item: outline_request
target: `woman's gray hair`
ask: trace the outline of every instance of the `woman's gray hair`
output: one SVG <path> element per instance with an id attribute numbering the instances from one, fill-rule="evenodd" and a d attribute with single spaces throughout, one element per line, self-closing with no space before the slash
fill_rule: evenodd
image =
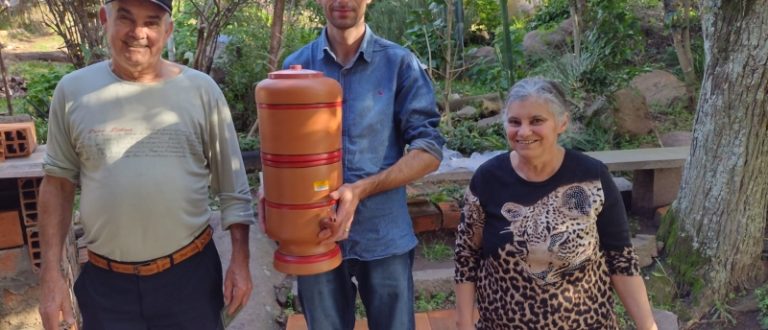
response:
<path id="1" fill-rule="evenodd" d="M 560 123 L 565 120 L 568 113 L 568 103 L 565 92 L 557 82 L 540 77 L 530 77 L 521 80 L 514 84 L 509 91 L 506 98 L 503 110 L 503 121 L 506 126 L 507 118 L 507 112 L 509 107 L 512 103 L 525 101 L 529 98 L 534 97 L 546 102 L 550 105 L 549 109 Z"/>

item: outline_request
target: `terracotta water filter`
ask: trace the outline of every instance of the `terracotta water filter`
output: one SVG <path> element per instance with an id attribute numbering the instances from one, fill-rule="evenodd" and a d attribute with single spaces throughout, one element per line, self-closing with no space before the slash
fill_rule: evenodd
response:
<path id="1" fill-rule="evenodd" d="M 335 201 L 328 196 L 343 183 L 341 157 L 342 89 L 338 82 L 317 71 L 302 69 L 301 65 L 292 65 L 289 69 L 273 72 L 256 86 L 255 95 L 258 112 L 263 175 L 264 199 L 260 209 L 264 214 L 266 234 L 280 244 L 274 255 L 274 269 L 287 274 L 306 275 L 322 273 L 333 269 L 341 263 L 341 251 L 336 243 L 321 244 L 318 235 L 323 221 L 335 213 Z"/>

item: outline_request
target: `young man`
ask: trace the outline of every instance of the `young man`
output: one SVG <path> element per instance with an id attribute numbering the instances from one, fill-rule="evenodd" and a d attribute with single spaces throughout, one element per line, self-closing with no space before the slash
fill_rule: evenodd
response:
<path id="1" fill-rule="evenodd" d="M 343 149 L 344 185 L 330 195 L 339 201 L 336 220 L 320 236 L 329 241 L 340 241 L 344 260 L 339 268 L 323 274 L 298 277 L 300 300 L 310 329 L 333 330 L 354 328 L 355 297 L 358 291 L 366 308 L 369 329 L 414 330 L 413 285 L 412 274 L 413 250 L 417 242 L 408 213 L 404 186 L 437 168 L 442 157 L 443 140 L 437 129 L 440 117 L 437 111 L 431 82 L 414 55 L 402 47 L 376 36 L 364 22 L 365 11 L 371 0 L 316 0 L 323 8 L 327 24 L 320 37 L 287 58 L 283 66 L 300 64 L 305 68 L 319 71 L 339 81 L 343 88 Z"/>
<path id="2" fill-rule="evenodd" d="M 161 59 L 163 48 L 173 29 L 170 0 L 108 0 L 99 13 L 113 59 L 78 70 L 64 77 L 56 88 L 50 111 L 48 148 L 44 161 L 45 176 L 40 191 L 40 228 L 42 249 L 41 296 L 40 312 L 46 329 L 59 329 L 61 314 L 67 324 L 73 323 L 69 291 L 60 271 L 63 242 L 70 225 L 76 183 L 81 187 L 80 212 L 90 259 L 73 285 L 86 329 L 222 329 L 221 312 L 225 305 L 229 314 L 244 305 L 252 288 L 248 263 L 248 229 L 254 221 L 249 190 L 234 129 L 225 99 L 216 84 L 205 74 Z M 221 261 L 211 238 L 208 203 L 209 187 L 221 201 L 222 227 L 230 231 L 233 247 L 231 263 L 222 285 Z"/>

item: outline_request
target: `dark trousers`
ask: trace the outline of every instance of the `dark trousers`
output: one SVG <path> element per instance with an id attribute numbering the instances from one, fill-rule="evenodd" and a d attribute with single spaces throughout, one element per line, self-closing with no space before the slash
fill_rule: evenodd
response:
<path id="1" fill-rule="evenodd" d="M 89 263 L 85 265 L 74 286 L 74 290 L 83 319 L 83 330 L 177 330 L 197 329 L 204 330 L 223 329 L 220 314 L 223 307 L 222 274 L 222 267 L 214 242 L 210 241 L 201 252 L 162 272 L 149 276 L 142 276 L 118 273 L 95 266 Z"/>
<path id="2" fill-rule="evenodd" d="M 350 330 L 354 328 L 355 320 L 355 299 L 358 292 L 366 311 L 369 330 L 415 330 L 414 305 L 414 292 L 412 270 L 414 249 L 407 253 L 370 261 L 363 261 L 356 259 L 345 259 L 337 269 L 321 274 L 308 276 L 298 276 L 297 280 L 300 301 L 310 330 Z M 353 276 L 356 280 L 357 285 L 351 281 Z"/>

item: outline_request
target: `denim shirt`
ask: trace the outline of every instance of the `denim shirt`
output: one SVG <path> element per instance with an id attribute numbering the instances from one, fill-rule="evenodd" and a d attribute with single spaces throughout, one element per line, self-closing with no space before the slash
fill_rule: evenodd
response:
<path id="1" fill-rule="evenodd" d="M 406 150 L 418 149 L 428 152 L 441 161 L 444 140 L 437 129 L 441 117 L 437 111 L 432 84 L 416 58 L 409 50 L 377 36 L 366 25 L 366 31 L 359 50 L 351 63 L 345 67 L 338 63 L 328 43 L 325 28 L 319 38 L 287 57 L 283 64 L 284 69 L 290 65 L 299 64 L 304 68 L 323 72 L 326 76 L 337 80 L 343 89 L 342 140 L 343 170 L 344 183 L 351 183 L 376 174 L 395 164 L 404 154 Z M 345 259 L 375 260 L 408 252 L 417 244 L 407 206 L 405 187 L 400 187 L 373 195 L 361 201 L 358 205 L 348 239 L 341 242 L 342 253 Z"/>

